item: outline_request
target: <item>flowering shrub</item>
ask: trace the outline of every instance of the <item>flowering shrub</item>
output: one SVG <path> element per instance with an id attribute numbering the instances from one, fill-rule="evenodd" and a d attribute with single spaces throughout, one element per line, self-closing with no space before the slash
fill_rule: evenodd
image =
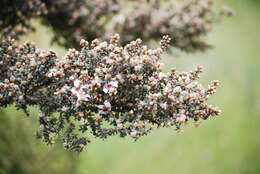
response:
<path id="1" fill-rule="evenodd" d="M 85 40 L 80 40 L 81 50 L 69 49 L 65 56 L 58 59 L 54 51 L 43 51 L 30 42 L 18 45 L 11 39 L 5 40 L 0 43 L 0 107 L 5 107 L 14 103 L 18 109 L 22 109 L 27 113 L 27 107 L 31 105 L 38 106 L 40 110 L 39 117 L 40 129 L 37 133 L 37 137 L 42 139 L 48 144 L 52 144 L 56 138 L 61 137 L 65 148 L 80 151 L 90 142 L 90 136 L 103 139 L 116 134 L 121 137 L 130 136 L 136 140 L 140 137 L 148 134 L 153 128 L 168 127 L 176 127 L 177 129 L 190 120 L 196 121 L 218 115 L 220 110 L 205 103 L 210 95 L 214 94 L 219 83 L 218 81 L 212 81 L 206 89 L 196 81 L 203 69 L 199 66 L 192 72 L 178 72 L 174 67 L 169 73 L 163 73 L 160 61 L 163 52 L 167 50 L 171 41 L 170 36 L 163 36 L 159 48 L 151 49 L 142 44 L 142 40 L 138 39 L 124 46 L 120 46 L 119 34 L 111 37 L 110 42 L 100 42 L 97 38 L 90 43 Z"/>
<path id="2" fill-rule="evenodd" d="M 159 40 L 164 35 L 169 35 L 173 40 L 173 46 L 180 49 L 188 52 L 200 50 L 204 50 L 212 46 L 204 41 L 204 37 L 211 29 L 213 24 L 220 20 L 223 15 L 230 15 L 233 13 L 229 10 L 214 11 L 213 4 L 213 0 L 186 0 L 182 2 L 166 0 L 135 0 L 129 1 L 107 0 L 28 0 L 2 0 L 0 3 L 0 35 L 4 35 L 13 36 L 18 35 L 33 29 L 29 19 L 39 19 L 45 25 L 52 28 L 54 32 L 53 41 L 68 48 L 74 47 L 78 49 L 81 38 L 85 38 L 89 41 L 99 38 L 106 40 L 115 33 L 120 33 L 123 45 L 137 38 L 141 38 L 147 42 L 151 40 Z"/>

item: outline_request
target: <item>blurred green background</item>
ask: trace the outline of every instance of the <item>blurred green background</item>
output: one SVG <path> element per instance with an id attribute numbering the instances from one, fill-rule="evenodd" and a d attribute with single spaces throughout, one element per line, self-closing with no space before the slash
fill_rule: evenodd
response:
<path id="1" fill-rule="evenodd" d="M 111 138 L 105 141 L 95 140 L 90 144 L 84 152 L 79 155 L 63 150 L 60 144 L 49 147 L 32 136 L 37 126 L 37 119 L 32 117 L 28 118 L 22 113 L 10 108 L 1 111 L 0 130 L 0 174 L 15 173 L 41 173 L 106 174 L 172 174 L 176 173 L 185 174 L 256 174 L 260 173 L 260 137 L 259 133 L 260 123 L 260 10 L 260 2 L 256 0 L 218 0 L 219 5 L 227 5 L 235 10 L 235 16 L 216 26 L 208 39 L 217 47 L 204 53 L 199 53 L 190 55 L 182 54 L 178 56 L 168 55 L 163 59 L 166 71 L 175 66 L 179 71 L 187 71 L 195 68 L 197 64 L 203 65 L 205 71 L 202 76 L 201 81 L 205 86 L 210 80 L 217 79 L 222 82 L 217 94 L 210 99 L 209 103 L 220 106 L 224 113 L 218 117 L 205 121 L 197 128 L 192 124 L 185 127 L 184 131 L 179 134 L 172 129 L 160 129 L 136 142 L 129 138 L 123 139 L 116 137 Z M 40 47 L 47 49 L 52 48 L 58 51 L 61 56 L 65 50 L 58 47 L 49 46 L 51 32 L 47 29 L 41 27 L 38 32 L 31 35 L 30 39 L 37 43 Z M 33 114 L 36 111 L 32 109 Z"/>

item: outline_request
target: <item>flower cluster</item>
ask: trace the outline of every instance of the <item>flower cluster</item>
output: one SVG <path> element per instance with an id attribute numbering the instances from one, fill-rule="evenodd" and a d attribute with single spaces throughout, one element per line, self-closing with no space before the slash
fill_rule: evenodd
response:
<path id="1" fill-rule="evenodd" d="M 10 35 L 10 31 L 17 31 L 17 26 L 21 26 L 26 29 L 33 29 L 29 20 L 38 17 L 42 23 L 53 29 L 54 32 L 53 41 L 68 48 L 74 47 L 79 48 L 79 42 L 81 38 L 87 38 L 88 42 L 96 38 L 101 38 L 106 40 L 115 33 L 119 33 L 122 38 L 121 40 L 123 45 L 136 38 L 141 38 L 145 41 L 158 40 L 164 35 L 170 35 L 173 39 L 173 46 L 180 49 L 188 52 L 200 50 L 204 50 L 211 47 L 205 40 L 204 36 L 211 30 L 213 24 L 217 22 L 222 16 L 232 14 L 231 10 L 216 12 L 213 7 L 213 0 L 186 0 L 182 3 L 165 0 L 161 1 L 157 0 L 140 0 L 128 1 L 108 0 L 93 0 L 89 1 L 81 0 L 23 0 L 15 1 L 3 0 L 0 4 L 0 35 Z M 23 29 L 16 33 L 20 34 L 26 31 Z"/>
<path id="2" fill-rule="evenodd" d="M 169 73 L 163 73 L 160 61 L 163 52 L 168 48 L 171 39 L 167 36 L 162 37 L 159 48 L 151 49 L 142 44 L 142 39 L 137 39 L 122 47 L 118 44 L 120 36 L 116 34 L 107 42 L 100 42 L 97 38 L 91 42 L 80 40 L 81 50 L 69 49 L 65 56 L 58 59 L 54 52 L 41 50 L 28 42 L 17 46 L 12 39 L 0 42 L 0 107 L 5 107 L 14 103 L 18 109 L 26 110 L 27 106 L 32 105 L 38 106 L 40 110 L 39 117 L 40 130 L 36 134 L 50 145 L 59 137 L 63 140 L 64 147 L 80 152 L 86 144 L 90 142 L 91 136 L 104 139 L 116 134 L 121 137 L 130 136 L 136 140 L 140 137 L 146 135 L 154 128 L 167 127 L 175 127 L 179 129 L 190 120 L 196 121 L 214 116 L 220 113 L 219 109 L 205 103 L 210 95 L 215 94 L 219 81 L 212 81 L 206 89 L 196 81 L 202 71 L 200 65 L 192 72 L 178 72 L 174 67 Z"/>
<path id="3" fill-rule="evenodd" d="M 114 30 L 118 32 L 127 39 L 126 41 L 139 37 L 146 41 L 150 40 L 151 37 L 156 40 L 160 39 L 162 35 L 169 35 L 174 38 L 173 43 L 175 47 L 188 52 L 199 50 L 203 51 L 211 47 L 213 47 L 203 40 L 205 40 L 204 36 L 211 31 L 214 23 L 221 20 L 224 16 L 228 16 L 232 15 L 232 11 L 226 8 L 219 11 L 216 11 L 213 6 L 214 4 L 213 0 L 195 0 L 183 1 L 181 4 L 175 1 L 167 0 L 160 1 L 158 0 L 152 0 L 148 1 L 138 1 L 132 4 L 132 11 L 127 11 L 117 15 L 118 20 L 115 25 Z"/>

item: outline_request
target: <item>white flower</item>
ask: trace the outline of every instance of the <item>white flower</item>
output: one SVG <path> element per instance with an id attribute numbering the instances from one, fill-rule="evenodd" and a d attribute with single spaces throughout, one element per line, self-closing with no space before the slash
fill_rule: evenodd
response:
<path id="1" fill-rule="evenodd" d="M 89 101 L 90 97 L 90 95 L 83 93 L 78 93 L 77 96 L 77 102 L 76 106 L 78 107 L 82 102 L 86 102 Z"/>
<path id="2" fill-rule="evenodd" d="M 57 69 L 51 69 L 47 74 L 47 75 L 50 79 L 54 74 L 56 71 L 57 73 Z"/>
<path id="3" fill-rule="evenodd" d="M 160 106 L 164 109 L 166 110 L 167 108 L 167 103 L 160 103 Z"/>
<path id="4" fill-rule="evenodd" d="M 166 78 L 167 77 L 166 74 L 165 74 L 161 72 L 160 72 L 158 76 L 159 76 L 159 80 L 162 80 Z"/>
<path id="5" fill-rule="evenodd" d="M 136 138 L 137 138 L 138 134 L 138 132 L 134 130 L 134 132 L 133 130 L 130 134 L 131 137 Z"/>
<path id="6" fill-rule="evenodd" d="M 69 108 L 65 106 L 63 106 L 61 110 L 64 112 L 68 111 Z"/>
<path id="7" fill-rule="evenodd" d="M 142 69 L 142 65 L 140 64 L 138 65 L 137 65 L 134 67 L 135 71 L 140 71 Z"/>
<path id="8" fill-rule="evenodd" d="M 178 86 L 174 88 L 173 92 L 176 93 L 180 93 L 182 90 L 180 86 Z"/>
<path id="9" fill-rule="evenodd" d="M 86 92 L 80 91 L 82 92 L 78 92 L 76 95 L 77 97 L 77 101 L 76 105 L 77 107 L 81 105 L 80 104 L 83 102 L 85 102 L 89 101 L 90 97 L 91 96 L 85 93 Z"/>
<path id="10" fill-rule="evenodd" d="M 72 81 L 76 79 L 75 78 L 74 76 L 70 76 L 69 79 L 70 80 Z"/>
<path id="11" fill-rule="evenodd" d="M 178 81 L 179 79 L 179 81 L 184 83 L 185 84 L 189 84 L 191 81 L 189 76 L 183 76 L 179 77 Z"/>
<path id="12" fill-rule="evenodd" d="M 105 48 L 109 45 L 108 44 L 105 40 L 105 42 L 101 42 L 99 45 L 100 48 Z"/>
<path id="13" fill-rule="evenodd" d="M 80 102 L 89 101 L 90 97 L 90 95 L 86 94 L 85 90 L 84 92 L 85 87 L 83 84 L 82 86 L 80 80 L 76 79 L 74 82 L 74 86 L 71 90 L 72 94 L 73 95 L 77 97 L 77 106 L 78 106 L 82 103 Z"/>
<path id="14" fill-rule="evenodd" d="M 76 79 L 74 82 L 74 87 L 76 88 L 80 88 L 81 83 L 80 80 Z"/>
<path id="15" fill-rule="evenodd" d="M 50 72 L 46 75 L 50 78 L 54 75 L 52 74 L 54 73 Z"/>
<path id="16" fill-rule="evenodd" d="M 110 82 L 106 85 L 103 87 L 103 91 L 106 93 L 108 93 L 113 94 L 117 92 L 118 85 L 118 81 L 112 81 Z"/>
<path id="17" fill-rule="evenodd" d="M 87 101 L 89 101 L 90 95 L 83 93 L 78 93 L 77 98 L 78 98 L 78 102 Z"/>
<path id="18" fill-rule="evenodd" d="M 105 100 L 104 105 L 99 105 L 98 108 L 100 109 L 99 113 L 102 114 L 106 114 L 111 111 L 111 106 L 110 102 L 106 101 Z"/>

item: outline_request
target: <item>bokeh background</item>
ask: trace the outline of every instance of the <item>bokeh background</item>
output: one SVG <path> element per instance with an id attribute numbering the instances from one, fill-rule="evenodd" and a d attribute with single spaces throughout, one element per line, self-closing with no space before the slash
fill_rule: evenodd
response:
<path id="1" fill-rule="evenodd" d="M 156 174 L 160 173 L 165 174 L 221 174 L 256 174 L 260 173 L 260 76 L 260 0 L 218 0 L 218 6 L 226 5 L 235 9 L 235 17 L 225 20 L 222 24 L 218 24 L 208 38 L 215 48 L 204 53 L 168 55 L 163 59 L 166 71 L 175 66 L 179 71 L 187 71 L 195 68 L 197 64 L 203 65 L 205 71 L 202 76 L 201 81 L 205 86 L 211 80 L 216 79 L 220 80 L 222 85 L 215 96 L 211 97 L 209 103 L 220 106 L 224 113 L 215 118 L 207 120 L 197 127 L 192 124 L 186 126 L 183 132 L 178 133 L 172 129 L 160 129 L 136 142 L 129 138 L 122 139 L 116 136 L 105 141 L 95 140 L 80 155 L 62 149 L 62 145 L 58 143 L 54 146 L 47 146 L 33 136 L 37 126 L 37 121 L 35 117 L 27 117 L 21 112 L 11 107 L 0 111 L 0 174 L 46 174 L 54 174 L 59 173 L 68 174 Z M 43 48 L 47 49 L 51 48 L 57 50 L 61 56 L 66 51 L 56 46 L 50 46 L 51 31 L 35 23 L 40 29 L 28 37 Z M 31 108 L 32 114 L 36 113 L 37 109 Z"/>

